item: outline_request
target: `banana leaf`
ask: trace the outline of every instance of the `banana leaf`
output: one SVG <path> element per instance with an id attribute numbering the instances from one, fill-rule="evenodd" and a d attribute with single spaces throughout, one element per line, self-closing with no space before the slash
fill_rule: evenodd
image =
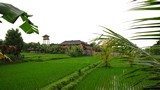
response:
<path id="1" fill-rule="evenodd" d="M 29 17 L 33 16 L 31 15 L 29 15 L 25 12 L 10 4 L 4 3 L 0 3 L 0 14 L 2 14 L 2 18 L 11 23 L 14 24 L 16 20 L 17 20 L 20 16 L 24 22 L 21 26 L 20 26 L 23 31 L 28 34 L 32 33 L 36 33 L 39 34 L 38 27 L 31 22 L 28 18 Z"/>

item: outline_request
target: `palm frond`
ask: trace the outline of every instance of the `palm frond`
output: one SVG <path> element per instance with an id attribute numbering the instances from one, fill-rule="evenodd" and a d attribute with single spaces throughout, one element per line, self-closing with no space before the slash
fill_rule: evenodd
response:
<path id="1" fill-rule="evenodd" d="M 149 30 L 149 28 L 153 30 L 152 31 L 151 30 L 149 31 L 143 32 L 139 32 L 134 35 L 136 36 L 131 37 L 135 40 L 146 39 L 159 39 L 160 37 L 159 38 L 160 34 L 159 35 L 160 31 L 160 30 L 154 30 L 152 29 L 155 28 L 160 28 L 160 17 L 158 16 L 156 17 L 154 17 L 142 18 L 134 20 L 135 21 L 137 22 L 135 23 L 140 25 L 136 25 L 132 26 L 131 30 L 132 29 L 144 29 L 148 28 Z M 141 10 L 145 11 L 152 10 L 152 11 L 156 10 L 160 10 L 160 1 L 154 0 L 147 0 L 145 1 L 144 1 L 138 4 L 140 4 L 140 5 L 132 9 L 133 10 Z M 146 24 L 138 24 L 142 22 Z M 152 33 L 154 32 L 154 34 L 150 34 Z M 152 21 L 154 22 L 149 22 Z"/>
<path id="2" fill-rule="evenodd" d="M 136 10 L 160 10 L 160 7 L 148 7 L 144 8 L 143 7 L 135 9 Z"/>
<path id="3" fill-rule="evenodd" d="M 147 87 L 146 87 L 142 90 L 160 90 L 160 83 L 155 84 L 157 85 L 151 85 Z"/>
<path id="4" fill-rule="evenodd" d="M 138 32 L 134 33 L 137 34 L 142 34 L 149 33 L 147 34 L 154 33 L 160 32 L 160 30 L 152 30 L 150 31 Z"/>

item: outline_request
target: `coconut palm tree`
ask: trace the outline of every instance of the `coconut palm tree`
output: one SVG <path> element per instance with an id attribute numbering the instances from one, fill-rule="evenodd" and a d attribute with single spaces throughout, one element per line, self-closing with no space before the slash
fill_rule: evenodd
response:
<path id="1" fill-rule="evenodd" d="M 104 32 L 106 34 L 98 34 L 101 36 L 95 39 L 94 40 L 94 41 L 98 41 L 98 44 L 100 44 L 101 42 L 102 46 L 101 44 L 102 50 L 102 55 L 103 59 L 107 66 L 108 65 L 109 65 L 110 58 L 111 58 L 113 53 L 114 53 L 118 50 L 120 51 L 121 48 L 121 52 L 118 53 L 123 53 L 128 56 L 129 61 L 131 66 L 132 66 L 133 62 L 134 61 L 136 56 L 139 55 L 136 53 L 141 52 L 145 52 L 140 48 L 124 37 L 117 33 L 107 28 L 103 27 L 105 29 Z"/>

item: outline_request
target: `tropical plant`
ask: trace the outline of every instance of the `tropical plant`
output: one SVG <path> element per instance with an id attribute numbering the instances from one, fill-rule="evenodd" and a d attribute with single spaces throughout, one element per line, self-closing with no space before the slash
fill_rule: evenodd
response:
<path id="1" fill-rule="evenodd" d="M 33 15 L 29 15 L 25 12 L 21 10 L 16 7 L 13 6 L 13 5 L 5 3 L 0 3 L 0 14 L 2 14 L 2 18 L 9 22 L 13 24 L 13 22 L 14 24 L 16 20 L 17 20 L 20 16 L 24 23 L 19 27 L 24 31 L 24 32 L 28 34 L 33 33 L 34 33 L 34 32 L 38 34 L 39 32 L 37 28 L 39 27 L 35 25 L 28 19 L 28 18 L 32 16 Z"/>
<path id="2" fill-rule="evenodd" d="M 83 55 L 83 51 L 80 46 L 72 46 L 68 48 L 67 53 L 69 56 L 74 57 L 82 56 Z"/>
<path id="3" fill-rule="evenodd" d="M 101 46 L 101 52 L 102 50 L 101 56 L 105 64 L 105 67 L 111 67 L 110 62 L 111 58 L 113 55 L 111 54 L 115 53 L 115 48 L 118 47 L 114 44 L 116 44 L 114 39 L 108 38 L 109 39 L 105 39 L 107 40 L 103 42 Z M 99 39 L 100 39 L 100 38 L 99 37 Z"/>
<path id="4" fill-rule="evenodd" d="M 101 54 L 103 60 L 105 64 L 105 67 L 111 67 L 110 63 L 109 63 L 111 59 L 111 55 L 113 51 L 113 47 L 111 47 L 103 45 L 104 46 L 101 46 L 102 53 Z"/>
<path id="5" fill-rule="evenodd" d="M 143 51 L 143 50 L 138 47 L 127 39 L 122 36 L 119 34 L 109 29 L 104 27 L 105 28 L 104 32 L 106 33 L 104 34 L 98 34 L 101 36 L 95 39 L 94 40 L 94 41 L 98 41 L 100 45 L 101 42 L 103 47 L 102 50 L 104 54 L 102 54 L 102 58 L 103 56 L 105 60 L 106 58 L 105 63 L 109 63 L 107 62 L 111 60 L 108 60 L 112 52 L 112 54 L 113 54 L 117 52 L 117 53 L 122 54 L 128 57 L 129 59 L 129 61 L 132 67 L 133 62 L 135 59 L 136 55 L 139 55 L 134 53 L 136 53 L 140 51 L 144 52 Z"/>

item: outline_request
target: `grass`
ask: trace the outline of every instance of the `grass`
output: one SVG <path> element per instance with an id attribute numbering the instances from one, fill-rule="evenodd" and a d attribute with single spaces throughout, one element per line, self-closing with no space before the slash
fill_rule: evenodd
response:
<path id="1" fill-rule="evenodd" d="M 66 58 L 70 58 L 71 57 L 65 54 L 52 54 L 38 53 L 26 53 L 24 52 L 20 54 L 23 56 L 24 56 L 23 62 L 24 61 L 40 61 L 53 60 L 57 60 Z"/>
<path id="2" fill-rule="evenodd" d="M 77 58 L 69 58 L 58 60 L 51 60 L 43 62 L 29 62 L 17 64 L 5 65 L 1 65 L 0 68 L 0 90 L 33 90 L 38 89 L 45 86 L 62 78 L 72 73 L 77 70 L 86 66 L 92 63 L 94 63 L 98 61 L 97 58 L 91 57 L 79 57 Z M 30 57 L 32 59 L 31 57 L 33 57 L 37 55 L 35 54 L 31 54 Z M 54 58 L 54 55 L 52 54 L 50 58 Z M 43 55 L 42 57 L 46 58 L 47 56 Z"/>
<path id="3" fill-rule="evenodd" d="M 128 74 L 127 77 L 125 74 L 132 71 L 133 70 L 139 67 L 140 66 L 130 67 L 129 66 L 129 65 L 127 61 L 125 60 L 127 59 L 113 59 L 111 62 L 112 68 L 109 68 L 101 67 L 92 72 L 84 79 L 77 85 L 76 90 L 142 90 L 143 87 L 151 83 L 153 83 L 146 80 L 147 81 L 140 83 L 142 84 L 134 85 L 139 81 L 141 81 L 139 80 L 145 76 L 146 75 L 141 74 L 141 75 L 136 77 L 128 78 Z M 137 72 L 137 74 L 138 74 L 143 72 Z"/>
<path id="4" fill-rule="evenodd" d="M 73 73 L 59 80 L 44 87 L 39 90 L 73 90 L 73 89 L 78 83 L 80 81 L 89 73 L 95 69 L 100 65 L 102 64 L 102 61 L 98 61 L 98 62 L 88 65 L 88 66 L 81 69 L 77 71 L 76 71 Z"/>

